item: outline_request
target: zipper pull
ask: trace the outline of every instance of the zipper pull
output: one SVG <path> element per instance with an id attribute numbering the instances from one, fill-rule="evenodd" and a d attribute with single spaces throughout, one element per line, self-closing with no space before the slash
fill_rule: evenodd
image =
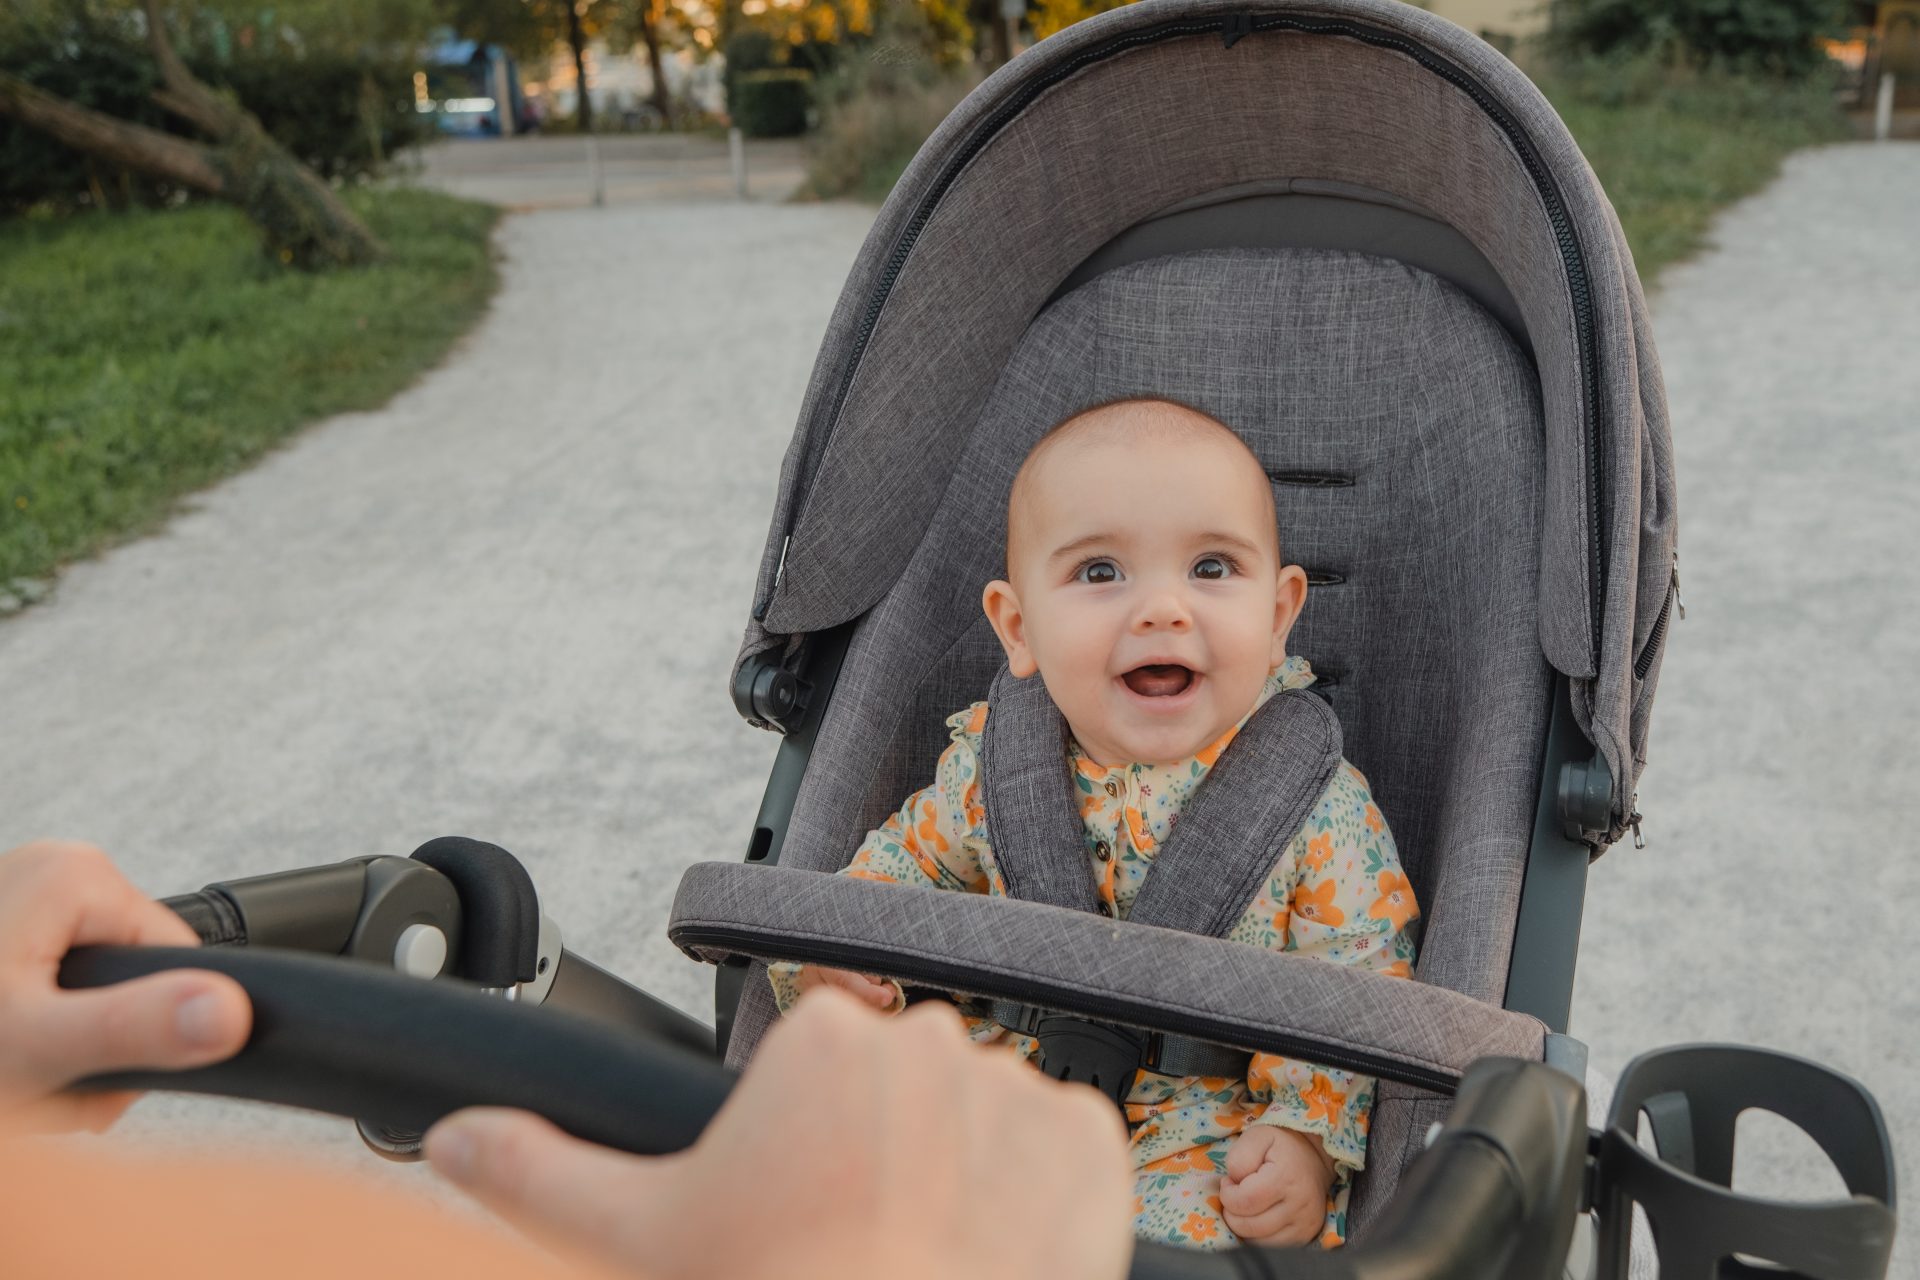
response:
<path id="1" fill-rule="evenodd" d="M 1679 619 L 1684 621 L 1686 617 L 1686 608 L 1680 593 L 1680 577 L 1678 567 L 1678 552 L 1676 547 L 1673 553 L 1674 562 L 1672 571 L 1671 584 Z"/>
<path id="2" fill-rule="evenodd" d="M 1636 850 L 1643 850 L 1647 847 L 1647 843 L 1642 834 L 1641 825 L 1644 817 L 1638 810 L 1638 796 L 1636 791 L 1633 795 L 1631 803 L 1631 811 L 1628 817 L 1628 822 L 1632 830 L 1634 838 L 1634 846 Z"/>

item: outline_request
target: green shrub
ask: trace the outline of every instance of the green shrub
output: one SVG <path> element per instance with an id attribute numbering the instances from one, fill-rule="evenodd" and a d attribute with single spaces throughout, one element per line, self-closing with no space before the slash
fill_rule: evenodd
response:
<path id="1" fill-rule="evenodd" d="M 352 180 L 377 174 L 388 155 L 423 138 L 432 121 L 413 109 L 411 60 L 402 54 L 360 55 L 325 48 L 301 49 L 290 40 L 268 36 L 249 49 L 187 46 L 181 54 L 193 72 L 212 86 L 233 93 L 284 147 L 329 179 Z M 76 6 L 59 26 L 9 25 L 0 29 L 0 67 L 46 91 L 124 120 L 182 136 L 194 136 L 193 129 L 151 101 L 159 74 L 138 31 L 86 6 Z M 94 205 L 162 204 L 179 195 L 164 184 L 89 157 L 8 118 L 0 117 L 0 212 L 19 212 L 42 205 L 65 209 Z"/>
<path id="2" fill-rule="evenodd" d="M 1800 77 L 1819 69 L 1827 59 L 1816 41 L 1840 33 L 1847 0 L 1552 0 L 1551 42 L 1561 54 L 1604 55 L 1675 51 L 1697 66 L 1719 66 L 1742 71 Z"/>
<path id="3" fill-rule="evenodd" d="M 847 196 L 872 200 L 883 200 L 926 139 L 978 81 L 978 72 L 943 66 L 936 34 L 916 8 L 889 6 L 871 41 L 846 53 L 832 73 L 815 82 L 820 124 L 809 144 L 807 193 L 820 198 Z"/>
<path id="4" fill-rule="evenodd" d="M 746 72 L 735 81 L 736 106 L 733 115 L 734 122 L 746 135 L 754 137 L 781 137 L 801 134 L 807 130 L 812 76 L 807 71 L 796 69 L 777 69 Z"/>
<path id="5" fill-rule="evenodd" d="M 745 75 L 784 66 L 781 46 L 769 32 L 755 28 L 746 28 L 732 35 L 725 44 L 723 80 L 726 108 L 729 115 L 736 117 L 740 110 L 737 98 L 737 82 Z"/>

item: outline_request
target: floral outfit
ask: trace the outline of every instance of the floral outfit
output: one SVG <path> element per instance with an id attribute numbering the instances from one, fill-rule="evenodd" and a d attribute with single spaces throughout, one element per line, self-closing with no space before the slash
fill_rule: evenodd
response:
<path id="1" fill-rule="evenodd" d="M 1135 1169 L 1135 1226 L 1138 1237 L 1192 1248 L 1223 1249 L 1238 1243 L 1221 1216 L 1219 1192 L 1228 1140 L 1250 1124 L 1273 1124 L 1320 1138 L 1337 1171 L 1320 1242 L 1328 1248 L 1343 1243 L 1350 1176 L 1363 1167 L 1373 1079 L 1268 1053 L 1255 1053 L 1244 1079 L 1139 1073 L 1126 1104 Z M 1343 760 L 1312 811 L 1226 939 L 1408 977 L 1415 947 L 1408 926 L 1419 914 L 1391 836 L 1361 772 Z M 982 701 L 948 719 L 952 743 L 938 761 L 934 783 L 911 796 L 882 826 L 869 833 L 842 874 L 882 882 L 1005 896 L 986 828 L 980 765 L 987 704 Z M 1161 844 L 1172 835 L 1181 809 L 1239 730 L 1245 718 L 1193 758 L 1168 765 L 1101 766 L 1071 742 L 1070 763 L 1099 897 L 1118 919 L 1126 919 Z M 968 1016 L 969 1033 L 978 1042 L 1003 1042 L 1026 1058 L 1035 1055 L 1037 1043 L 981 1016 Z M 1291 656 L 1268 680 L 1255 707 L 1282 690 L 1304 688 L 1315 679 L 1304 659 Z M 782 1012 L 797 998 L 795 964 L 777 964 L 769 971 Z"/>

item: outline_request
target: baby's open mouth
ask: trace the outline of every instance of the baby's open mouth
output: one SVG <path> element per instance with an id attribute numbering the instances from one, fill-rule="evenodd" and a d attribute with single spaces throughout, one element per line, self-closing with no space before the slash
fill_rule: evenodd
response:
<path id="1" fill-rule="evenodd" d="M 1146 697 L 1173 697 L 1185 692 L 1195 679 L 1194 671 L 1184 666 L 1176 664 L 1149 664 L 1127 671 L 1122 678 L 1127 687 L 1138 695 Z"/>

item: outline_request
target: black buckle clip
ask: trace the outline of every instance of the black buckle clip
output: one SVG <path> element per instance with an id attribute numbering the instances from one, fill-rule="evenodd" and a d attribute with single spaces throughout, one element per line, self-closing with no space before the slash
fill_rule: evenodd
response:
<path id="1" fill-rule="evenodd" d="M 1039 1017 L 1032 1033 L 1039 1044 L 1038 1065 L 1044 1074 L 1061 1081 L 1087 1084 L 1106 1095 L 1118 1107 L 1123 1108 L 1137 1072 L 1145 1065 L 1149 1057 L 1150 1033 L 1058 1014 Z"/>

